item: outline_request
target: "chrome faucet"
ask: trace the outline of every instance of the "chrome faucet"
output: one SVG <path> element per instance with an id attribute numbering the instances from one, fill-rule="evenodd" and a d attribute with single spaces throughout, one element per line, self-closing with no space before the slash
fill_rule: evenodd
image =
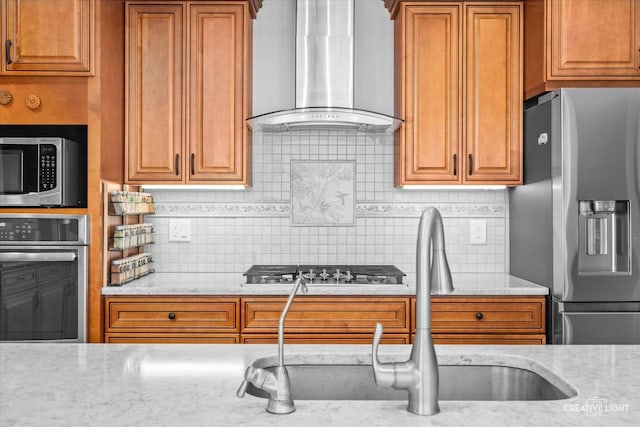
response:
<path id="1" fill-rule="evenodd" d="M 444 232 L 440 212 L 434 208 L 426 208 L 421 217 L 418 231 L 416 265 L 416 333 L 409 361 L 396 363 L 381 363 L 378 358 L 378 348 L 383 332 L 382 324 L 376 324 L 372 348 L 372 358 L 374 378 L 378 386 L 408 390 L 408 412 L 419 415 L 432 415 L 439 412 L 438 395 L 439 380 L 437 360 L 431 334 L 431 294 L 446 294 L 454 291 L 445 252 Z"/>
<path id="2" fill-rule="evenodd" d="M 269 399 L 266 410 L 271 413 L 276 414 L 287 414 L 295 411 L 295 405 L 291 395 L 289 377 L 288 372 L 284 363 L 284 322 L 287 314 L 298 290 L 302 286 L 303 293 L 307 293 L 307 287 L 304 281 L 301 273 L 294 282 L 294 286 L 279 319 L 278 332 L 278 365 L 274 373 L 261 368 L 250 366 L 246 369 L 243 382 L 241 384 L 236 394 L 240 398 L 244 396 L 249 382 L 255 387 L 269 392 Z"/>

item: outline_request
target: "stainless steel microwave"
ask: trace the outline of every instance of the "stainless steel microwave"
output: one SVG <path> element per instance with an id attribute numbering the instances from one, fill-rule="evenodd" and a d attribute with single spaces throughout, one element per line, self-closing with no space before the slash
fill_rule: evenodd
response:
<path id="1" fill-rule="evenodd" d="M 0 206 L 41 206 L 64 207 L 86 207 L 87 198 L 86 181 L 86 147 L 82 147 L 80 143 L 64 138 L 48 138 L 42 137 L 26 138 L 0 138 Z"/>

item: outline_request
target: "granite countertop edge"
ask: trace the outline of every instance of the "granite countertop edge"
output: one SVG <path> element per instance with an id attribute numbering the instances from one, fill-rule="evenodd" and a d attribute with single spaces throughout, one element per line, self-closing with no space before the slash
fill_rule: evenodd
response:
<path id="1" fill-rule="evenodd" d="M 279 284 L 244 284 L 242 273 L 162 273 L 158 272 L 120 286 L 103 286 L 102 296 L 166 296 L 171 295 L 198 296 L 288 295 L 291 286 Z M 504 296 L 517 295 L 543 296 L 549 293 L 548 288 L 506 273 L 453 273 L 453 281 L 455 290 L 451 295 L 500 295 Z M 404 283 L 402 284 L 374 285 L 308 285 L 308 295 L 367 295 L 410 296 L 415 295 L 415 283 Z"/>

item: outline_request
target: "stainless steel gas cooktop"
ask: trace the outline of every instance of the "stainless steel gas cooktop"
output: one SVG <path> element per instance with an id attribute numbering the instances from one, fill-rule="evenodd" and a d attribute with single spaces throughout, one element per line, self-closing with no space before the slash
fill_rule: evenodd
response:
<path id="1" fill-rule="evenodd" d="M 287 284 L 292 283 L 300 273 L 308 284 L 395 284 L 401 284 L 405 274 L 393 265 L 254 265 L 243 274 L 248 284 Z"/>

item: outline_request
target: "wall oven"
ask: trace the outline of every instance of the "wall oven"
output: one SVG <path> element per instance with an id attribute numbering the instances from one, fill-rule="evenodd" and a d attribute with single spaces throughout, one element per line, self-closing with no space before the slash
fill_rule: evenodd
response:
<path id="1" fill-rule="evenodd" d="M 0 137 L 0 206 L 41 206 L 64 207 L 86 207 L 86 146 L 71 139 L 56 137 Z"/>
<path id="2" fill-rule="evenodd" d="M 89 217 L 85 215 L 0 214 L 0 341 L 59 342 L 86 342 L 87 274 L 88 268 Z"/>

